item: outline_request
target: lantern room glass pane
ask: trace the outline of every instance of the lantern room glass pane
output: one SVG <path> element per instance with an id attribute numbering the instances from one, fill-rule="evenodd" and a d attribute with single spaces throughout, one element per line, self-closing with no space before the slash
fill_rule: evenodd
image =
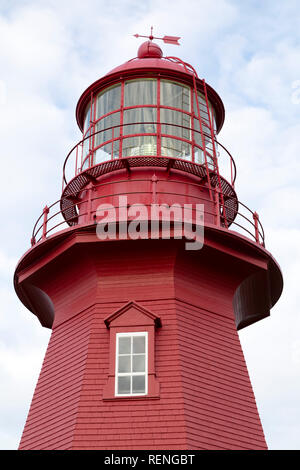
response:
<path id="1" fill-rule="evenodd" d="M 199 108 L 198 110 L 197 103 L 195 97 L 195 93 L 194 96 L 193 101 L 193 105 L 195 117 L 199 118 L 199 111 L 204 126 L 205 124 L 208 128 L 207 131 L 210 135 L 211 134 L 210 127 L 210 125 L 208 113 L 206 101 L 204 96 L 200 93 L 198 93 L 198 100 Z M 216 126 L 214 113 L 212 105 L 208 102 L 211 124 L 212 122 L 214 134 L 216 133 Z"/>
<path id="2" fill-rule="evenodd" d="M 194 147 L 194 159 L 195 163 L 201 164 L 205 164 L 205 158 L 203 150 L 197 147 Z M 206 153 L 206 157 L 208 168 L 212 169 L 213 171 L 214 167 L 213 160 L 209 153 L 207 151 Z"/>
<path id="3" fill-rule="evenodd" d="M 165 106 L 178 108 L 190 112 L 190 88 L 183 85 L 163 80 L 162 79 L 160 89 L 160 102 L 161 106 Z"/>
<path id="4" fill-rule="evenodd" d="M 162 137 L 161 142 L 161 152 L 162 156 L 167 156 L 175 158 L 182 158 L 188 160 L 192 160 L 192 158 L 191 145 L 183 141 L 172 138 Z"/>
<path id="5" fill-rule="evenodd" d="M 202 134 L 200 129 L 199 120 L 194 118 L 194 141 L 197 146 L 201 147 L 201 151 L 195 147 L 195 161 L 198 163 L 204 163 L 205 159 L 203 151 L 203 140 L 205 146 L 207 162 L 209 167 L 213 169 L 213 158 L 214 152 L 213 143 L 211 138 L 210 129 L 202 121 Z M 217 151 L 217 145 L 215 141 L 215 148 Z"/>
<path id="6" fill-rule="evenodd" d="M 156 104 L 157 98 L 157 81 L 154 79 L 150 79 L 144 80 L 133 80 L 125 82 L 124 99 L 124 106 L 127 107 L 148 104 Z"/>
<path id="7" fill-rule="evenodd" d="M 119 141 L 117 140 L 106 144 L 94 151 L 93 160 L 92 166 L 93 165 L 95 165 L 99 163 L 113 159 L 119 158 Z"/>
<path id="8" fill-rule="evenodd" d="M 161 133 L 163 134 L 174 135 L 185 139 L 190 140 L 190 116 L 184 113 L 178 111 L 166 109 L 162 108 L 160 112 L 161 128 Z M 175 124 L 173 125 L 162 124 L 166 123 Z"/>
<path id="9" fill-rule="evenodd" d="M 85 160 L 85 159 L 89 153 L 90 147 L 90 136 L 91 134 L 90 129 L 86 134 L 86 135 L 83 141 L 83 150 L 82 148 L 83 156 L 83 160 Z M 86 160 L 85 163 L 86 165 Z"/>
<path id="10" fill-rule="evenodd" d="M 97 100 L 97 104 L 96 119 L 97 119 L 106 114 L 110 112 L 121 108 L 121 85 L 119 84 L 108 89 L 99 94 Z"/>
<path id="11" fill-rule="evenodd" d="M 202 147 L 203 147 L 203 140 L 206 148 L 211 142 L 211 136 L 210 129 L 201 119 L 202 129 L 200 129 L 199 119 L 194 119 L 194 139 L 196 144 Z"/>
<path id="12" fill-rule="evenodd" d="M 85 116 L 84 123 L 84 128 L 83 126 L 84 133 L 87 131 L 90 125 L 90 105 L 89 103 Z"/>
<path id="13" fill-rule="evenodd" d="M 205 163 L 204 154 L 201 148 L 195 147 L 194 150 L 194 159 L 195 163 L 201 164 Z"/>
<path id="14" fill-rule="evenodd" d="M 139 108 L 124 110 L 124 121 L 123 134 L 126 135 L 130 134 L 151 133 L 156 133 L 157 110 L 156 108 L 148 107 L 146 108 Z M 131 125 L 130 123 L 137 123 Z"/>
<path id="15" fill-rule="evenodd" d="M 120 113 L 116 112 L 106 117 L 101 119 L 95 126 L 95 142 L 94 147 L 98 147 L 100 145 L 105 142 L 120 137 Z"/>
<path id="16" fill-rule="evenodd" d="M 140 136 L 138 137 L 134 137 L 124 138 L 123 140 L 122 157 L 137 156 L 151 156 L 157 154 L 157 140 L 156 136 Z"/>

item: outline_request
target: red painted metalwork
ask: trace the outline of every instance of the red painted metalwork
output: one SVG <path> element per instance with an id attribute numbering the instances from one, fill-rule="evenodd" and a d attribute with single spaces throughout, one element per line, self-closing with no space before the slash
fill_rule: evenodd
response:
<path id="1" fill-rule="evenodd" d="M 264 449 L 266 444 L 237 331 L 268 316 L 281 294 L 282 278 L 279 266 L 265 247 L 265 234 L 258 215 L 238 200 L 234 187 L 236 173 L 234 159 L 215 137 L 224 122 L 223 103 L 214 90 L 198 77 L 193 67 L 177 58 L 162 58 L 157 47 L 152 42 L 141 50 L 140 57 L 117 68 L 90 86 L 83 94 L 77 106 L 77 120 L 84 137 L 71 151 L 64 162 L 62 194 L 58 201 L 44 208 L 33 229 L 30 248 L 21 259 L 16 269 L 14 281 L 17 294 L 25 306 L 36 315 L 43 326 L 53 330 L 20 444 L 20 449 Z M 116 337 L 117 333 L 143 333 L 148 339 L 147 393 L 135 396 L 116 395 Z M 175 214 L 169 221 L 169 234 L 166 229 L 167 216 L 162 211 L 156 216 L 145 217 L 148 223 L 141 226 L 139 239 L 132 239 L 127 229 L 132 221 L 127 210 L 133 206 L 150 211 L 154 204 L 162 207 L 176 205 L 188 208 L 191 227 L 196 228 L 201 204 L 203 208 L 204 244 L 201 250 L 186 251 L 185 239 L 178 239 Z M 156 103 L 124 105 L 126 81 L 144 79 L 156 79 Z M 165 105 L 161 90 L 163 80 L 186 88 L 181 97 L 190 96 L 190 108 L 183 99 L 181 109 Z M 116 109 L 103 108 L 107 113 L 97 116 L 98 95 L 114 85 L 121 85 L 120 104 Z M 116 223 L 116 238 L 102 240 L 97 237 L 100 205 L 107 208 L 111 221 Z M 156 121 L 141 120 L 141 108 L 156 109 Z M 180 112 L 181 123 L 163 120 L 163 109 L 166 117 Z M 220 174 L 218 159 L 226 156 L 228 163 L 228 177 L 223 166 Z M 115 116 L 120 116 L 119 124 L 99 127 L 104 118 L 116 122 Z M 154 219 L 159 222 L 151 239 L 149 223 Z M 130 109 L 137 117 L 128 123 L 124 117 Z M 154 146 L 147 151 L 145 135 Z M 137 143 L 126 144 L 125 138 L 135 138 Z M 91 119 L 87 122 L 88 105 Z M 199 104 L 198 93 L 204 98 Z"/>
<path id="2" fill-rule="evenodd" d="M 47 228 L 47 216 L 49 212 L 49 209 L 46 205 L 45 208 L 43 210 L 43 222 L 42 239 L 44 240 L 46 238 Z"/>
<path id="3" fill-rule="evenodd" d="M 180 45 L 178 41 L 178 40 L 182 38 L 175 36 L 171 36 L 157 37 L 153 36 L 153 28 L 151 25 L 151 31 L 149 36 L 134 34 L 134 37 L 138 38 L 140 37 L 147 38 L 151 41 L 154 39 L 162 40 L 165 43 L 175 45 Z"/>

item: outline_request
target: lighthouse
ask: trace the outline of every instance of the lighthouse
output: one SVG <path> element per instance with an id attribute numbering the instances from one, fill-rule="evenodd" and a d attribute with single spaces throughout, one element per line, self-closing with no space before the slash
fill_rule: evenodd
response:
<path id="1" fill-rule="evenodd" d="M 279 266 L 266 247 L 265 233 L 259 215 L 239 199 L 234 187 L 237 175 L 235 160 L 218 137 L 225 118 L 224 106 L 218 93 L 198 75 L 195 68 L 180 58 L 165 56 L 151 34 L 140 46 L 136 57 L 115 68 L 89 86 L 79 98 L 75 115 L 83 137 L 68 154 L 63 164 L 62 192 L 58 201 L 46 205 L 34 226 L 30 238 L 30 247 L 18 263 L 14 279 L 16 293 L 23 304 L 52 332 L 26 421 L 19 448 L 35 450 L 116 449 L 184 450 L 195 449 L 266 449 L 267 445 L 237 331 L 265 318 L 281 295 L 283 281 Z M 164 42 L 176 44 L 179 38 L 164 36 Z"/>

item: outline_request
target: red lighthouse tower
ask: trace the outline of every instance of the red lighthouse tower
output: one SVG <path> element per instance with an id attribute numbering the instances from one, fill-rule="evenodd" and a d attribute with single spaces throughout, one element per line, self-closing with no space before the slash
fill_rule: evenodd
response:
<path id="1" fill-rule="evenodd" d="M 90 86 L 79 99 L 75 116 L 84 136 L 68 155 L 63 167 L 63 185 L 60 200 L 44 209 L 33 230 L 30 248 L 21 259 L 15 272 L 15 289 L 21 301 L 52 333 L 20 443 L 21 449 L 266 449 L 266 443 L 237 331 L 266 317 L 280 296 L 282 288 L 282 276 L 278 265 L 265 247 L 264 233 L 259 217 L 239 201 L 234 188 L 236 169 L 233 158 L 217 138 L 224 121 L 223 103 L 215 90 L 199 78 L 194 68 L 178 58 L 166 57 L 151 38 L 139 47 L 137 57 L 116 68 Z M 181 237 L 178 228 L 185 213 L 189 213 L 189 229 Z M 201 225 L 205 237 L 199 247 L 193 237 Z"/>

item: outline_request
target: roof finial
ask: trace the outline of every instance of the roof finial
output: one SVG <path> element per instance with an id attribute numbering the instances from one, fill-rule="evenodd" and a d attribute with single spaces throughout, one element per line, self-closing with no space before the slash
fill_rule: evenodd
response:
<path id="1" fill-rule="evenodd" d="M 151 30 L 149 38 L 152 42 L 153 39 L 153 26 L 151 26 Z"/>
<path id="2" fill-rule="evenodd" d="M 132 35 L 137 38 L 141 37 L 146 38 L 148 38 L 151 42 L 154 38 L 155 39 L 163 40 L 165 44 L 166 43 L 176 45 L 180 45 L 178 41 L 180 38 L 181 37 L 170 36 L 158 37 L 154 37 L 153 34 L 153 26 L 151 26 L 151 28 L 150 35 L 148 36 L 136 34 Z"/>

